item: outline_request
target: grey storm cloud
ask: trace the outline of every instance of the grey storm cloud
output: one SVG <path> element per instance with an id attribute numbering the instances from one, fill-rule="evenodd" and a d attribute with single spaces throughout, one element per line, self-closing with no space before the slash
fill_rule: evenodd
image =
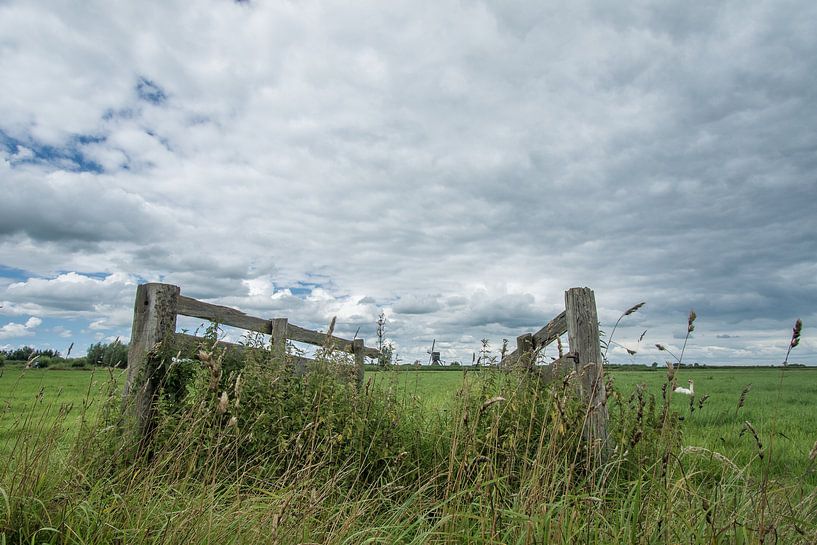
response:
<path id="1" fill-rule="evenodd" d="M 370 336 L 379 310 L 387 313 L 391 339 L 408 359 L 425 354 L 425 340 L 435 338 L 458 360 L 484 337 L 510 336 L 537 329 L 561 309 L 564 290 L 575 285 L 595 288 L 603 329 L 634 303 L 647 300 L 647 307 L 623 321 L 615 336 L 632 348 L 645 328 L 651 343 L 671 343 L 693 307 L 700 319 L 687 351 L 692 357 L 745 361 L 749 352 L 772 360 L 796 317 L 804 319 L 803 354 L 817 351 L 807 323 L 817 323 L 817 131 L 817 6 L 807 2 L 601 4 L 582 1 L 559 7 L 530 1 L 498 5 L 444 0 L 437 2 L 358 3 L 352 6 L 212 3 L 195 15 L 180 1 L 146 9 L 92 1 L 79 6 L 7 2 L 0 5 L 0 32 L 9 46 L 0 57 L 0 192 L 0 265 L 29 272 L 23 288 L 0 283 L 0 299 L 54 313 L 82 310 L 99 327 L 125 322 L 129 284 L 113 295 L 94 283 L 95 297 L 111 297 L 110 306 L 94 309 L 63 294 L 65 272 L 177 283 L 189 295 L 260 313 L 287 314 L 307 325 L 322 326 L 338 314 L 351 332 Z"/>

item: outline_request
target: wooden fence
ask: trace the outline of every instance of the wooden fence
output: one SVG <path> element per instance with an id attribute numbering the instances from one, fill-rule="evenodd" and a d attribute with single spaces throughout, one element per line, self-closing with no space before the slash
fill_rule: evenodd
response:
<path id="1" fill-rule="evenodd" d="M 588 288 L 572 288 L 565 292 L 565 310 L 536 332 L 517 336 L 517 348 L 503 358 L 500 365 L 504 367 L 518 365 L 534 368 L 535 353 L 554 342 L 564 333 L 568 334 L 569 351 L 551 364 L 534 369 L 548 382 L 575 372 L 578 378 L 579 392 L 587 407 L 583 433 L 585 439 L 603 459 L 607 456 L 609 448 L 607 403 L 596 305 L 593 291 Z"/>
<path id="2" fill-rule="evenodd" d="M 354 355 L 358 380 L 362 384 L 365 356 L 380 358 L 381 354 L 377 349 L 365 347 L 362 339 L 349 340 L 306 329 L 289 323 L 286 318 L 264 319 L 251 316 L 232 308 L 207 303 L 181 295 L 179 286 L 156 283 L 138 285 L 135 303 L 126 382 L 124 390 L 124 403 L 133 412 L 142 438 L 149 437 L 153 421 L 155 398 L 163 378 L 162 362 L 155 349 L 171 335 L 177 345 L 194 348 L 203 342 L 202 338 L 175 332 L 177 315 L 191 316 L 272 336 L 272 349 L 285 355 L 287 339 L 320 346 L 331 346 Z M 517 348 L 502 359 L 501 366 L 521 365 L 534 368 L 535 353 L 556 340 L 564 333 L 568 334 L 569 352 L 549 365 L 534 369 L 546 380 L 554 380 L 573 372 L 577 375 L 579 392 L 587 407 L 583 433 L 588 444 L 605 459 L 608 449 L 608 413 L 596 305 L 593 291 L 588 288 L 572 288 L 565 292 L 565 310 L 536 332 L 520 335 L 517 339 Z M 303 366 L 310 361 L 306 358 L 291 357 L 296 366 Z M 241 348 L 230 343 L 220 343 L 229 347 Z"/>
<path id="3" fill-rule="evenodd" d="M 174 347 L 193 349 L 205 342 L 204 338 L 176 332 L 177 315 L 193 317 L 264 334 L 271 335 L 273 350 L 285 355 L 287 339 L 319 346 L 328 346 L 354 355 L 358 383 L 362 384 L 365 356 L 377 358 L 382 356 L 378 350 L 364 346 L 363 339 L 349 340 L 307 329 L 289 323 L 287 318 L 265 319 L 251 316 L 232 308 L 211 304 L 181 295 L 179 286 L 157 283 L 138 285 L 135 301 L 130 345 L 128 353 L 128 367 L 123 399 L 126 409 L 130 410 L 135 418 L 141 437 L 145 438 L 150 435 L 154 416 L 154 402 L 164 375 L 164 367 L 157 351 L 162 342 L 172 337 Z M 302 369 L 312 360 L 297 356 L 289 356 L 289 360 L 298 368 Z M 243 349 L 240 345 L 220 341 L 221 346 L 231 349 Z"/>

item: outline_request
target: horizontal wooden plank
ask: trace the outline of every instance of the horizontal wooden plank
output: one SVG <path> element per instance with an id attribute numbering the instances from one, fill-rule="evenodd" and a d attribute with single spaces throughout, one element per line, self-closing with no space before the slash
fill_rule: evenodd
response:
<path id="1" fill-rule="evenodd" d="M 563 311 L 542 328 L 533 335 L 534 349 L 546 346 L 553 342 L 559 337 L 567 332 L 567 327 L 566 312 Z"/>
<path id="2" fill-rule="evenodd" d="M 532 336 L 533 344 L 533 349 L 537 349 L 548 345 L 553 342 L 559 337 L 567 332 L 567 327 L 566 312 L 564 311 L 549 322 Z M 518 352 L 515 350 L 507 354 L 500 364 L 502 366 L 514 364 L 518 359 Z"/>
<path id="3" fill-rule="evenodd" d="M 174 333 L 175 349 L 185 357 L 194 358 L 202 346 L 212 346 L 211 342 L 204 338 L 182 333 Z M 292 363 L 296 374 L 300 375 L 304 374 L 307 365 L 314 362 L 316 360 L 296 355 L 287 355 L 288 361 Z M 218 341 L 216 344 L 217 348 L 226 349 L 229 354 L 235 352 L 239 353 L 248 348 L 246 346 L 225 341 Z"/>
<path id="4" fill-rule="evenodd" d="M 204 302 L 188 297 L 180 295 L 178 298 L 177 309 L 177 314 L 204 319 L 221 324 L 253 331 L 265 334 L 271 334 L 271 324 L 270 320 L 250 316 L 236 309 Z"/>
<path id="5" fill-rule="evenodd" d="M 236 309 L 204 302 L 181 295 L 178 297 L 177 314 L 204 319 L 221 324 L 253 331 L 265 334 L 272 334 L 272 321 L 248 315 Z M 288 323 L 286 336 L 290 340 L 324 347 L 328 335 Z M 332 335 L 331 339 L 334 348 L 352 354 L 352 341 Z M 364 355 L 375 358 L 380 357 L 380 352 L 373 348 L 364 347 Z"/>
<path id="6" fill-rule="evenodd" d="M 196 356 L 199 349 L 203 347 L 212 347 L 212 342 L 205 338 L 183 333 L 174 333 L 175 349 L 184 357 L 191 358 Z M 218 341 L 215 345 L 219 348 L 241 352 L 246 348 L 245 346 L 225 341 Z"/>
<path id="7" fill-rule="evenodd" d="M 325 346 L 327 342 L 327 334 L 316 331 L 307 329 L 288 323 L 287 326 L 287 338 L 294 341 L 320 346 Z M 352 353 L 352 348 L 353 342 L 333 335 L 331 338 L 332 345 L 334 349 Z M 376 358 L 380 356 L 380 352 L 373 348 L 364 347 L 364 355 Z"/>

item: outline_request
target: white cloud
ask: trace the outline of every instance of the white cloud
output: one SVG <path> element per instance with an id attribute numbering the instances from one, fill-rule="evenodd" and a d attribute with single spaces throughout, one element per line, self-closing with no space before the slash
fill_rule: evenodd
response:
<path id="1" fill-rule="evenodd" d="M 78 6 L 11 1 L 0 5 L 0 33 L 7 45 L 0 59 L 0 190 L 0 264 L 26 271 L 31 277 L 0 287 L 5 314 L 82 319 L 83 326 L 127 333 L 135 283 L 144 280 L 178 283 L 185 294 L 316 325 L 338 314 L 348 332 L 370 334 L 379 308 L 392 312 L 394 338 L 405 350 L 423 354 L 426 338 L 450 339 L 452 351 L 469 349 L 470 339 L 522 333 L 557 313 L 567 287 L 587 284 L 596 290 L 602 323 L 613 323 L 622 309 L 646 298 L 650 310 L 620 332 L 633 338 L 649 326 L 654 339 L 666 342 L 684 323 L 683 313 L 693 306 L 720 335 L 738 323 L 748 337 L 776 333 L 795 316 L 816 319 L 815 217 L 814 128 L 817 117 L 811 90 L 817 87 L 817 38 L 804 22 L 815 19 L 817 8 L 806 1 L 782 8 L 771 2 L 710 8 L 688 3 L 602 6 L 580 2 L 556 11 L 531 1 L 498 6 L 455 1 L 301 5 L 212 1 L 195 12 L 181 1 L 146 8 L 93 1 Z M 736 340 L 710 339 L 734 358 L 745 357 Z"/>
<path id="2" fill-rule="evenodd" d="M 24 323 L 10 322 L 0 327 L 0 339 L 5 339 L 25 337 L 29 337 L 35 335 L 37 327 L 42 324 L 42 320 L 37 317 L 31 317 Z"/>

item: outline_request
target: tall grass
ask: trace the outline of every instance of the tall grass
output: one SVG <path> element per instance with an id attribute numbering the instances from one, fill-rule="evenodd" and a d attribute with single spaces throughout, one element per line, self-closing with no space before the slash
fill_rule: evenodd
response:
<path id="1" fill-rule="evenodd" d="M 346 362 L 326 351 L 303 376 L 265 349 L 247 349 L 240 361 L 229 362 L 219 351 L 204 350 L 196 361 L 170 359 L 150 451 L 137 453 L 120 409 L 121 388 L 112 374 L 107 384 L 108 402 L 94 419 L 84 417 L 88 406 L 31 408 L 16 416 L 21 431 L 5 449 L 12 454 L 0 463 L 0 543 L 715 543 L 812 543 L 817 537 L 817 499 L 814 489 L 793 479 L 783 482 L 754 478 L 748 468 L 711 449 L 684 447 L 679 417 L 671 408 L 671 375 L 659 398 L 638 387 L 629 393 L 610 389 L 612 455 L 601 465 L 587 453 L 580 434 L 587 409 L 575 396 L 575 376 L 547 385 L 525 369 L 468 371 L 445 411 L 429 411 L 412 396 L 401 395 L 396 372 L 378 372 L 359 389 L 353 385 Z M 71 410 L 82 411 L 80 432 L 68 435 L 64 425 Z"/>

